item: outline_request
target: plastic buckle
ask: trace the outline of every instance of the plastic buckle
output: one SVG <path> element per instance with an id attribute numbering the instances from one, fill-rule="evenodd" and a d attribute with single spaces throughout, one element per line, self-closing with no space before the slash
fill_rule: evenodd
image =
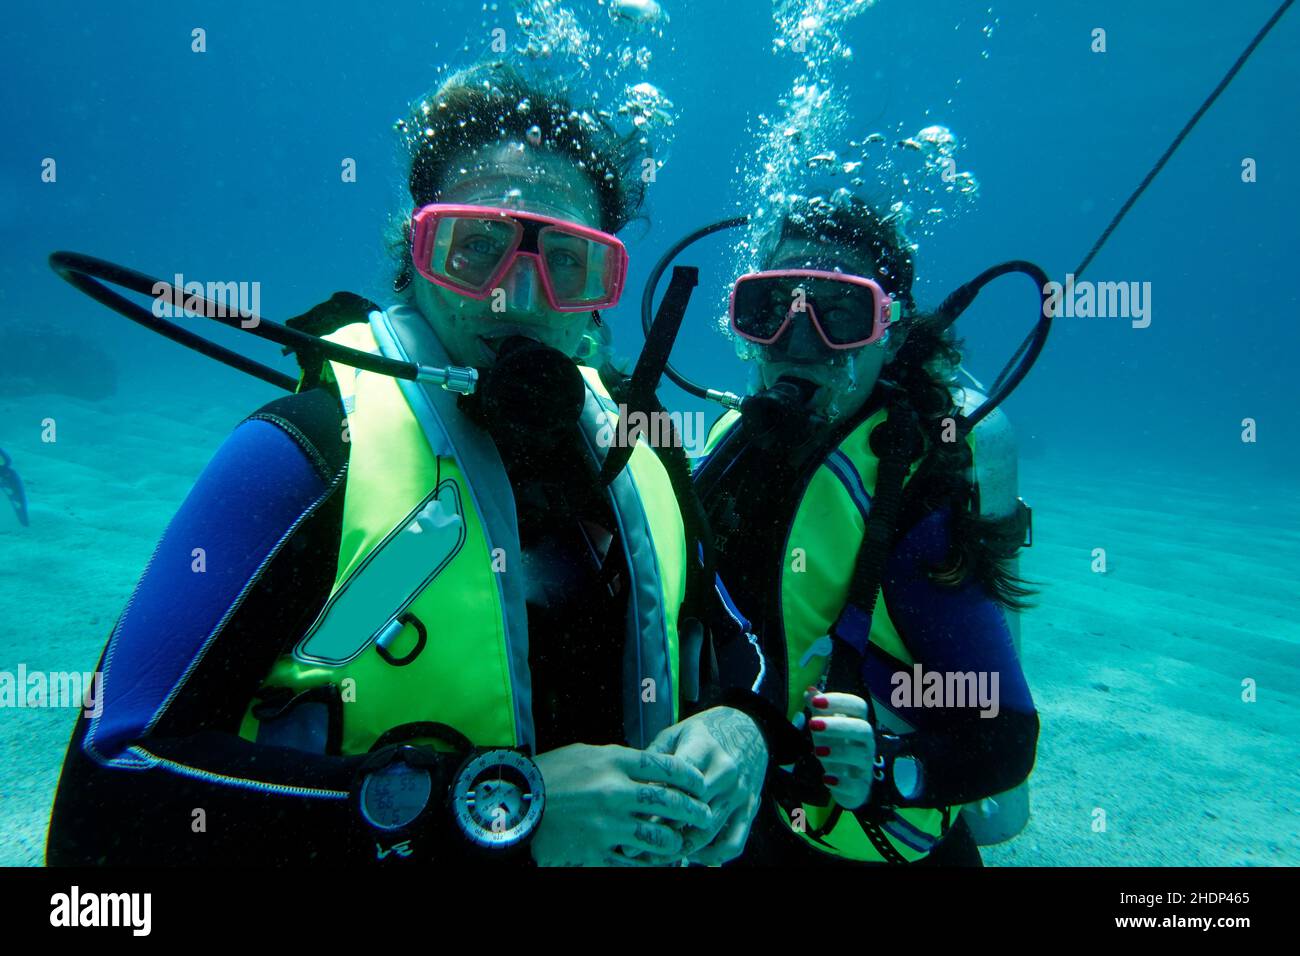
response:
<path id="1" fill-rule="evenodd" d="M 1018 497 L 1018 509 L 1023 516 L 1024 530 L 1024 535 L 1021 546 L 1026 548 L 1032 547 L 1033 541 L 1032 508 L 1025 503 L 1023 499 Z"/>

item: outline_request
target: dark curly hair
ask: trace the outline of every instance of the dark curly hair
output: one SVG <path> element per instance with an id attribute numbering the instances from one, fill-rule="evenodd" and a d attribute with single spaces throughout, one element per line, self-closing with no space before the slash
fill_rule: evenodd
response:
<path id="1" fill-rule="evenodd" d="M 1009 558 L 996 547 L 998 519 L 981 517 L 975 510 L 972 452 L 966 440 L 944 441 L 943 436 L 960 411 L 955 405 L 956 373 L 961 361 L 961 344 L 950 327 L 942 327 L 932 314 L 918 312 L 911 292 L 915 276 L 911 248 L 894 219 L 880 214 L 868 201 L 853 195 L 833 202 L 799 197 L 786 202 L 767 249 L 769 258 L 781 240 L 792 237 L 815 241 L 833 241 L 863 253 L 875 264 L 877 282 L 904 306 L 905 343 L 883 369 L 878 384 L 894 393 L 891 400 L 906 402 L 916 413 L 925 437 L 925 450 L 907 489 L 904 514 L 916 519 L 929 511 L 948 506 L 952 515 L 952 545 L 945 559 L 929 570 L 933 581 L 954 588 L 973 576 L 999 605 L 1021 611 L 1029 606 L 1025 599 L 1035 593 L 1011 570 Z"/>
<path id="2" fill-rule="evenodd" d="M 910 313 L 916 309 L 911 290 L 914 280 L 914 268 L 909 246 L 891 219 L 881 216 L 873 206 L 859 197 L 849 196 L 830 201 L 817 197 L 794 196 L 787 198 L 779 208 L 779 217 L 762 238 L 762 254 L 769 264 L 780 243 L 790 237 L 814 242 L 832 241 L 853 249 L 869 257 L 876 267 L 875 280 Z"/>
<path id="3" fill-rule="evenodd" d="M 413 103 L 406 118 L 396 123 L 409 159 L 408 188 L 416 207 L 436 201 L 456 159 L 482 146 L 505 141 L 538 140 L 585 171 L 597 189 L 601 229 L 614 234 L 638 216 L 645 200 L 646 184 L 637 167 L 652 154 L 639 131 L 622 135 L 593 108 L 575 107 L 554 78 L 526 76 L 519 68 L 502 60 L 479 64 L 451 75 L 435 89 Z M 389 236 L 389 247 L 402 270 L 406 270 L 409 222 L 399 216 Z"/>

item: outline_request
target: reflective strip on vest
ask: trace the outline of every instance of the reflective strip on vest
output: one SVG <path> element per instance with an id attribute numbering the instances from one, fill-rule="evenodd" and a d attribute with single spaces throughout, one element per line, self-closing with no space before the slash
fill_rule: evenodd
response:
<path id="1" fill-rule="evenodd" d="M 631 577 L 628 602 L 628 633 L 624 654 L 624 719 L 626 738 L 631 746 L 644 749 L 662 729 L 676 722 L 678 642 L 677 617 L 685 587 L 685 540 L 676 500 L 661 462 L 640 440 L 626 466 L 609 485 L 609 497 Z M 597 464 L 602 464 L 618 428 L 613 403 L 594 369 L 580 368 L 587 387 L 580 429 Z M 661 566 L 651 514 L 670 516 L 660 533 L 680 542 L 680 549 L 673 548 L 666 567 Z M 643 501 L 643 490 L 658 486 L 659 492 L 654 502 Z"/>
<path id="2" fill-rule="evenodd" d="M 464 475 L 474 510 L 480 517 L 489 555 L 505 557 L 507 570 L 521 555 L 514 495 L 496 446 L 485 431 L 469 422 L 456 407 L 457 395 L 435 385 L 402 379 L 396 381 L 435 455 L 452 456 Z M 497 608 L 504 632 L 518 744 L 532 748 L 535 743 L 528 651 L 527 616 L 522 576 L 496 572 L 492 576 L 497 592 Z M 411 306 L 400 305 L 370 315 L 370 330 L 383 355 L 411 363 L 417 354 L 422 364 L 444 367 L 453 363 L 421 313 Z"/>

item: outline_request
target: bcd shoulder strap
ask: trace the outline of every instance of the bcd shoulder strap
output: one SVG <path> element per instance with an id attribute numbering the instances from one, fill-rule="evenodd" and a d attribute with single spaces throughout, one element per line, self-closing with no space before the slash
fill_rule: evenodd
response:
<path id="1" fill-rule="evenodd" d="M 857 554 L 847 602 L 831 631 L 832 647 L 826 682 L 827 688 L 853 692 L 860 691 L 867 703 L 869 723 L 877 727 L 875 708 L 869 691 L 863 687 L 862 669 L 870 638 L 873 612 L 880 592 L 884 569 L 890 554 L 897 529 L 905 484 L 913 462 L 922 454 L 924 447 L 916 411 L 904 400 L 895 400 L 890 406 L 885 420 L 872 431 L 869 440 L 871 449 L 879 461 L 876 483 L 862 543 Z M 855 814 L 864 833 L 885 862 L 897 865 L 906 861 L 885 835 L 881 826 L 880 808 L 863 808 Z"/>
<path id="2" fill-rule="evenodd" d="M 314 306 L 306 312 L 285 321 L 285 326 L 318 337 L 328 335 L 345 326 L 359 322 L 366 322 L 371 311 L 382 311 L 380 306 L 361 296 L 347 291 L 337 291 L 328 300 Z M 320 385 L 324 359 L 315 355 L 311 356 L 295 355 L 303 375 L 298 389 L 302 392 Z M 285 355 L 293 350 L 285 349 Z"/>

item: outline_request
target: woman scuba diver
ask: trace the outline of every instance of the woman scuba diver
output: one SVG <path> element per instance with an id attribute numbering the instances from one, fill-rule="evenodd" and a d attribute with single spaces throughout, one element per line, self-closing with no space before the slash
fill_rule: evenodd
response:
<path id="1" fill-rule="evenodd" d="M 716 602 L 700 593 L 671 472 L 690 489 L 689 470 L 638 444 L 617 474 L 603 479 L 597 435 L 613 400 L 597 372 L 576 362 L 600 350 L 591 331 L 621 294 L 628 258 L 615 234 L 635 213 L 642 198 L 632 143 L 514 71 L 496 63 L 454 75 L 401 123 L 412 153 L 398 303 L 386 309 L 340 295 L 289 324 L 338 344 L 396 361 L 477 368 L 477 387 L 468 395 L 305 356 L 299 389 L 246 418 L 216 454 L 167 530 L 104 649 L 102 713 L 76 726 L 56 796 L 46 853 L 49 863 L 516 861 L 552 865 L 647 865 L 657 860 L 721 863 L 740 854 L 760 799 L 768 751 L 757 697 L 723 691 L 699 666 Z"/>
<path id="2" fill-rule="evenodd" d="M 743 862 L 851 864 L 919 862 L 980 865 L 980 857 L 960 807 L 1009 790 L 1026 780 L 1034 761 L 1039 724 L 1003 611 L 1019 611 L 1027 594 L 1008 563 L 1023 538 L 1024 525 L 982 517 L 976 478 L 990 471 L 981 459 L 983 426 L 967 436 L 957 427 L 964 402 L 953 379 L 960 357 L 950 329 L 916 312 L 911 294 L 913 266 L 902 236 L 863 200 L 791 199 L 760 243 L 761 271 L 739 278 L 730 297 L 730 325 L 741 355 L 755 362 L 751 397 L 717 422 L 695 480 L 709 515 L 719 573 L 761 640 L 766 672 L 745 674 L 811 738 L 804 759 L 774 771 Z"/>

